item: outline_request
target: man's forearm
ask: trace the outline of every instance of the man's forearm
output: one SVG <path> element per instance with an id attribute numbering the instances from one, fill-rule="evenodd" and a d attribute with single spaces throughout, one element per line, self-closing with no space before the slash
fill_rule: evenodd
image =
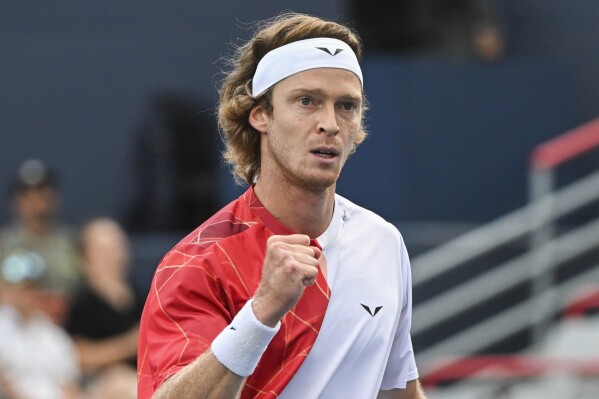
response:
<path id="1" fill-rule="evenodd" d="M 415 399 L 426 399 L 426 395 L 425 394 L 421 384 L 420 381 L 417 380 L 416 385 L 417 385 L 416 392 L 414 398 Z"/>
<path id="2" fill-rule="evenodd" d="M 152 398 L 156 399 L 234 399 L 238 397 L 240 390 L 245 379 L 235 374 L 225 367 L 209 350 L 164 382 Z"/>
<path id="3" fill-rule="evenodd" d="M 426 399 L 425 395 L 419 380 L 408 381 L 406 388 L 402 389 L 381 390 L 377 396 L 377 399 Z"/>
<path id="4" fill-rule="evenodd" d="M 167 380 L 157 392 L 154 398 L 177 399 L 194 399 L 198 398 L 207 399 L 232 399 L 237 397 L 245 378 L 253 373 L 262 355 L 271 340 L 280 328 L 280 322 L 274 327 L 267 326 L 257 319 L 252 308 L 254 302 L 252 297 L 237 314 L 229 326 L 222 331 L 213 341 L 209 350 Z"/>
<path id="5" fill-rule="evenodd" d="M 75 342 L 81 367 L 86 372 L 91 372 L 95 371 L 99 368 L 114 363 L 124 361 L 137 354 L 137 339 L 139 332 L 138 327 L 135 327 L 122 334 L 109 338 L 97 340 L 75 338 Z"/>

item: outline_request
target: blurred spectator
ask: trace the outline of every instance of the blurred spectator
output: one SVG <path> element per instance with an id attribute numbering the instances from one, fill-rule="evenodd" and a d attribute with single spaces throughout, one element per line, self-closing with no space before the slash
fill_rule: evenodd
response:
<path id="1" fill-rule="evenodd" d="M 126 367 L 122 365 L 116 365 L 106 370 L 91 381 L 86 390 L 86 399 L 137 399 L 137 388 L 136 384 L 137 378 L 136 370 L 130 367 Z"/>
<path id="2" fill-rule="evenodd" d="M 56 323 L 61 324 L 67 309 L 69 299 L 79 281 L 79 264 L 72 231 L 55 219 L 60 205 L 60 198 L 56 176 L 41 160 L 32 159 L 24 162 L 20 167 L 11 188 L 11 198 L 14 217 L 14 221 L 0 230 L 0 254 L 28 250 L 37 252 L 43 257 L 48 269 L 40 284 L 47 296 L 44 302 L 45 310 Z"/>
<path id="3" fill-rule="evenodd" d="M 468 59 L 476 59 L 489 62 L 498 60 L 503 56 L 505 49 L 505 38 L 497 0 L 422 0 L 370 1 L 350 0 L 350 16 L 361 35 L 366 47 L 372 50 L 394 51 L 404 53 L 434 54 L 444 56 Z"/>
<path id="4" fill-rule="evenodd" d="M 43 258 L 34 252 L 14 252 L 0 261 L 0 290 L 3 302 L 0 306 L 0 397 L 8 399 L 70 399 L 81 398 L 78 386 L 79 372 L 76 361 L 75 349 L 71 340 L 64 330 L 51 321 L 40 309 L 41 301 L 45 300 L 39 284 L 43 281 L 46 266 Z"/>
<path id="5" fill-rule="evenodd" d="M 84 282 L 73 303 L 65 326 L 75 341 L 80 366 L 84 372 L 89 389 L 94 391 L 98 397 L 110 397 L 127 398 L 130 392 L 136 392 L 136 376 L 135 372 L 139 319 L 143 308 L 144 298 L 137 294 L 128 280 L 129 260 L 129 244 L 125 233 L 118 223 L 108 218 L 97 218 L 88 222 L 83 228 L 80 236 Z M 120 394 L 102 393 L 104 388 L 109 388 L 113 391 L 118 388 L 124 391 Z"/>
<path id="6" fill-rule="evenodd" d="M 164 92 L 154 96 L 148 108 L 148 114 L 144 119 L 138 132 L 134 158 L 136 176 L 133 197 L 125 216 L 127 230 L 133 231 L 187 231 L 196 227 L 216 211 L 216 168 L 218 164 L 218 143 L 220 142 L 214 116 L 209 107 L 202 101 L 194 96 L 176 92 Z"/>

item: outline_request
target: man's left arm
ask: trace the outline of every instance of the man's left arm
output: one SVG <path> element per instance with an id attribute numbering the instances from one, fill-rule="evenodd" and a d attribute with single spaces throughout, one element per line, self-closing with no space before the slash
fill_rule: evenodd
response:
<path id="1" fill-rule="evenodd" d="M 406 383 L 406 388 L 402 389 L 397 388 L 389 390 L 381 390 L 377 396 L 377 399 L 426 399 L 424 392 L 420 383 L 418 380 L 413 380 Z"/>

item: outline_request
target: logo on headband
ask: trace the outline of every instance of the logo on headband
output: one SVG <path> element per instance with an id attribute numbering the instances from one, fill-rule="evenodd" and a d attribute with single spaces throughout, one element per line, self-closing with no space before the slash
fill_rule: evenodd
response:
<path id="1" fill-rule="evenodd" d="M 336 48 L 334 52 L 330 52 L 332 51 L 325 47 L 315 47 L 318 49 L 327 53 L 332 56 L 334 56 L 338 54 L 344 50 L 345 49 L 337 48 Z"/>

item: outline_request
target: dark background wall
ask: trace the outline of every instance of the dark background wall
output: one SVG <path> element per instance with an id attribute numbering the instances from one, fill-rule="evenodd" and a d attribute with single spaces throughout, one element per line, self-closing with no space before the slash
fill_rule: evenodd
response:
<path id="1" fill-rule="evenodd" d="M 527 170 L 530 150 L 537 144 L 566 130 L 575 123 L 569 73 L 561 67 L 521 61 L 504 61 L 499 64 L 443 64 L 436 61 L 399 59 L 391 56 L 371 57 L 364 65 L 365 80 L 369 85 L 372 107 L 368 123 L 373 135 L 355 155 L 342 179 L 339 191 L 365 204 L 375 197 L 379 212 L 396 221 L 430 221 L 480 223 L 499 216 L 524 204 L 527 199 Z"/>
<path id="2" fill-rule="evenodd" d="M 599 3 L 591 0 L 568 2 L 553 0 L 507 1 L 502 9 L 508 40 L 507 57 L 493 65 L 365 52 L 366 91 L 372 105 L 367 121 L 372 134 L 351 161 L 339 185 L 339 192 L 395 221 L 437 220 L 482 223 L 525 203 L 527 156 L 534 145 L 599 115 L 599 46 L 596 19 Z M 64 201 L 63 216 L 72 223 L 99 213 L 122 218 L 133 193 L 136 132 L 147 113 L 149 99 L 160 90 L 177 90 L 199 96 L 206 105 L 202 112 L 212 113 L 222 56 L 230 53 L 228 43 L 247 38 L 247 23 L 272 16 L 282 10 L 306 12 L 341 21 L 350 19 L 345 1 L 256 1 L 251 3 L 236 1 L 146 1 L 138 4 L 108 1 L 91 4 L 67 0 L 59 2 L 1 2 L 0 12 L 0 189 L 4 190 L 22 159 L 40 157 L 56 168 L 61 177 Z M 237 191 L 225 170 L 219 171 L 219 202 L 227 202 Z M 8 220 L 7 208 L 1 208 L 0 223 Z M 217 132 L 206 132 L 218 143 Z"/>

